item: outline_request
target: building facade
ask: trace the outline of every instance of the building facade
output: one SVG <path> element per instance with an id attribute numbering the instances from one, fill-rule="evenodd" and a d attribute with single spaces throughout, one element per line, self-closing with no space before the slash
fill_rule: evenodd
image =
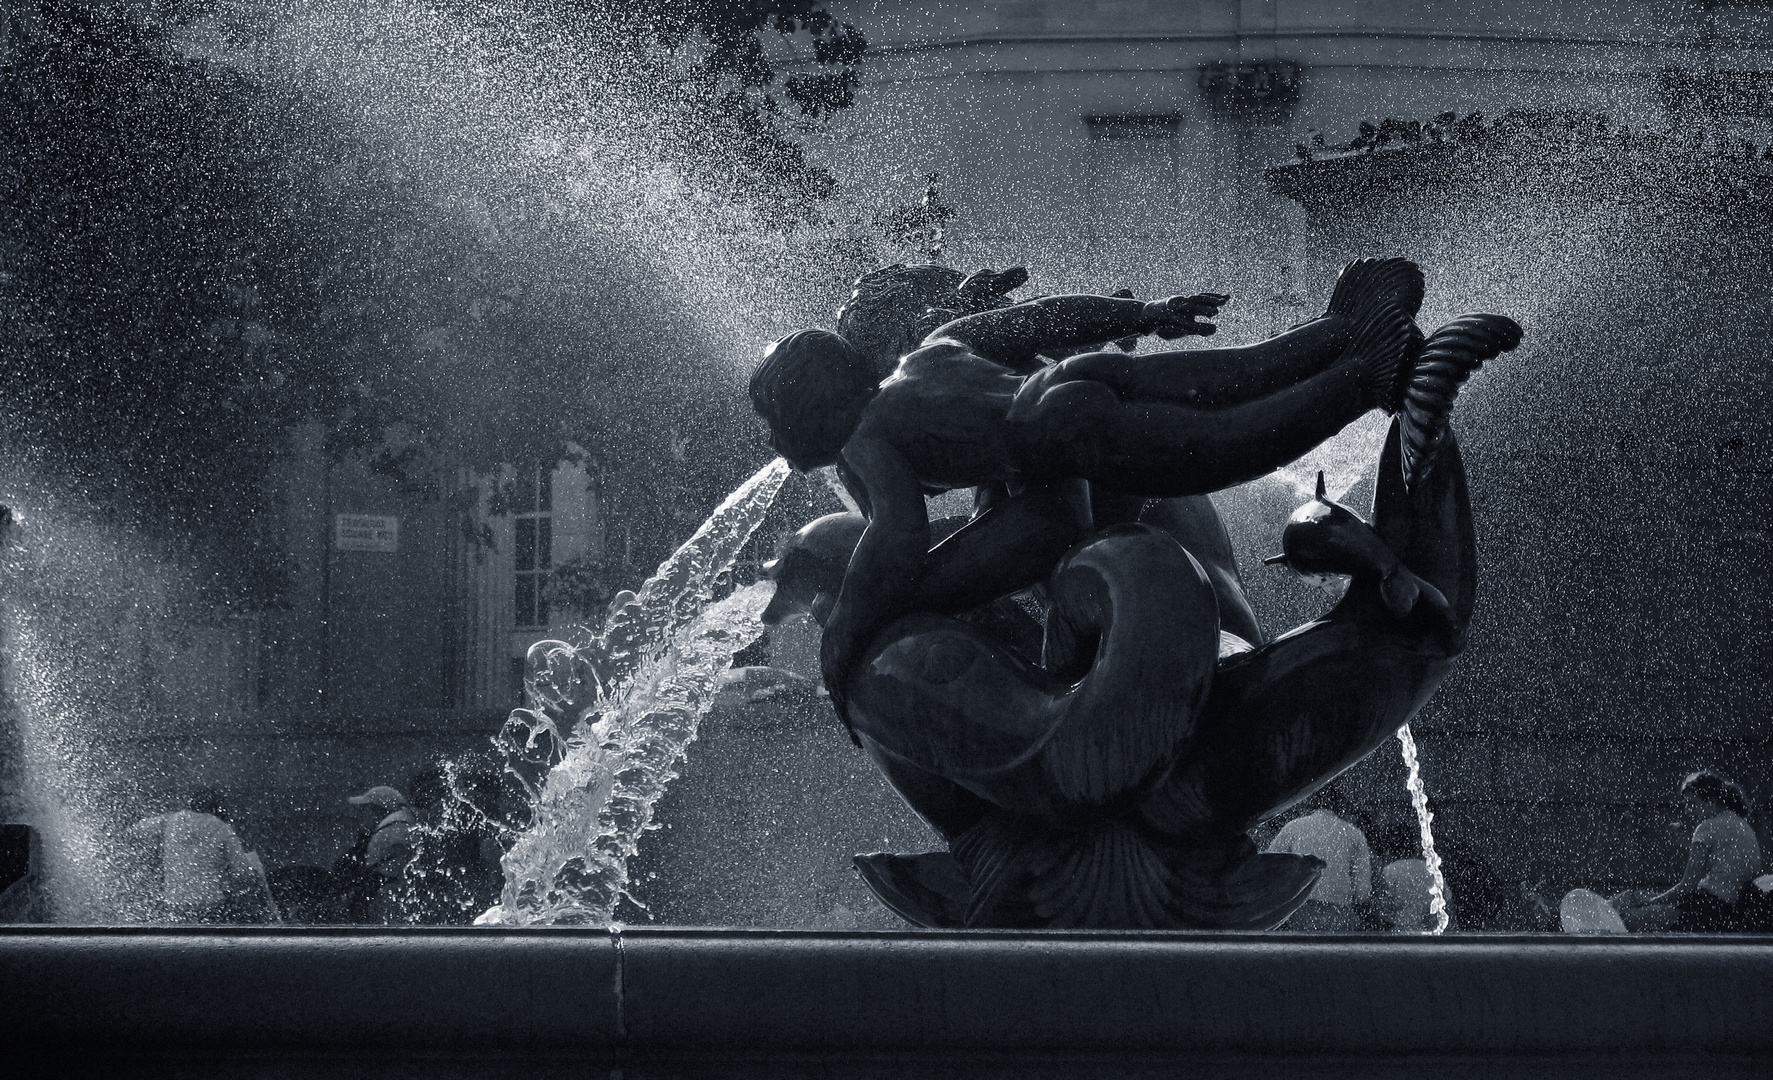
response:
<path id="1" fill-rule="evenodd" d="M 318 426 L 296 429 L 268 480 L 276 520 L 265 539 L 280 553 L 285 585 L 281 601 L 251 614 L 195 613 L 177 599 L 193 590 L 164 563 L 139 553 L 77 550 L 69 580 L 86 589 L 95 559 L 127 559 L 130 568 L 97 608 L 53 581 L 42 584 L 65 637 L 81 640 L 90 658 L 59 681 L 77 698 L 57 705 L 23 694 L 23 726 L 60 737 L 80 714 L 108 717 L 75 756 L 37 755 L 27 787 L 37 800 L 74 806 L 89 823 L 116 820 L 179 803 L 194 786 L 215 785 L 227 792 L 243 836 L 260 849 L 268 866 L 330 863 L 349 847 L 359 823 L 344 799 L 381 783 L 404 790 L 415 771 L 444 757 L 490 765 L 491 740 L 521 696 L 524 656 L 535 641 L 568 636 L 584 614 L 573 571 L 594 570 L 602 553 L 603 519 L 590 475 L 576 460 L 505 468 L 489 475 L 460 468 L 417 480 L 375 470 L 362 458 L 332 459 Z M 21 661 L 50 676 L 63 664 L 51 655 Z M 94 662 L 114 674 L 115 689 L 89 675 Z"/>

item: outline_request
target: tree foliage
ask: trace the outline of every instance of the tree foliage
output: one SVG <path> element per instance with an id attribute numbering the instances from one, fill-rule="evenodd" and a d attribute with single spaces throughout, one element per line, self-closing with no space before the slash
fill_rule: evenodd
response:
<path id="1" fill-rule="evenodd" d="M 688 156 L 711 175 L 720 175 L 736 163 L 730 182 L 745 188 L 775 189 L 802 199 L 823 198 L 835 184 L 828 172 L 808 164 L 803 147 L 783 132 L 784 114 L 793 111 L 806 118 L 826 116 L 852 105 L 857 81 L 855 66 L 865 52 L 866 39 L 854 26 L 832 17 L 822 0 L 687 0 L 679 4 L 635 5 L 626 16 L 638 24 L 637 40 L 659 42 L 676 52 L 698 38 L 707 45 L 688 67 L 686 84 L 704 112 L 723 121 L 712 129 L 718 136 Z M 766 35 L 771 32 L 788 40 L 803 34 L 809 39 L 817 68 L 782 78 L 769 55 Z"/>

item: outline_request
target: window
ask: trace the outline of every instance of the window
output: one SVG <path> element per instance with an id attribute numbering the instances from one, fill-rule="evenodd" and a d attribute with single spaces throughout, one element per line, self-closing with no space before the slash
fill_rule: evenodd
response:
<path id="1" fill-rule="evenodd" d="M 552 467 L 542 465 L 520 469 L 513 498 L 514 526 L 515 620 L 516 627 L 541 627 L 550 624 L 546 586 L 552 563 L 552 502 L 551 493 Z"/>

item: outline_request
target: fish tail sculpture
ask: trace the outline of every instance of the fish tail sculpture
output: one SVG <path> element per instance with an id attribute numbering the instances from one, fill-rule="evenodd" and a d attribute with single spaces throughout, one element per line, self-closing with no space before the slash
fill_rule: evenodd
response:
<path id="1" fill-rule="evenodd" d="M 1462 315 L 1436 330 L 1426 341 L 1413 366 L 1397 410 L 1406 483 L 1412 487 L 1423 479 L 1447 430 L 1447 420 L 1461 385 L 1488 359 L 1518 346 L 1523 330 L 1512 320 L 1499 315 L 1477 313 Z"/>
<path id="2" fill-rule="evenodd" d="M 1214 691 L 1188 758 L 1141 808 L 1142 819 L 1165 834 L 1209 840 L 1229 832 L 1242 832 L 1303 800 L 1387 740 L 1427 702 L 1464 646 L 1475 595 L 1475 539 L 1465 475 L 1456 439 L 1449 430 L 1439 441 L 1431 468 L 1413 490 L 1405 481 L 1401 419 L 1395 419 L 1383 451 L 1370 526 L 1347 508 L 1320 499 L 1300 510 L 1283 535 L 1287 563 L 1302 574 L 1342 573 L 1350 578 L 1348 590 L 1328 614 L 1251 652 L 1230 657 L 1216 670 Z"/>
<path id="3" fill-rule="evenodd" d="M 907 616 L 884 632 L 850 688 L 851 717 L 863 746 L 909 803 L 949 839 L 950 853 L 857 856 L 864 879 L 891 908 L 918 925 L 1018 927 L 1267 927 L 1283 919 L 1308 895 L 1322 864 L 1306 856 L 1259 855 L 1242 835 L 1184 849 L 1139 822 L 1136 808 L 1162 786 L 1170 766 L 1186 751 L 1208 699 L 1220 649 L 1215 586 L 1200 563 L 1171 536 L 1149 525 L 1125 524 L 1106 529 L 1070 552 L 1052 577 L 1043 665 L 1031 665 L 967 623 L 934 615 Z"/>

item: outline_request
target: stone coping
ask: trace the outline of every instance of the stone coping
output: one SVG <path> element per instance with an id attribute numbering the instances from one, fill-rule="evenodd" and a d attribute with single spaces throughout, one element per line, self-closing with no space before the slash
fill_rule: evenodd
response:
<path id="1" fill-rule="evenodd" d="M 844 933 L 701 929 L 215 929 L 27 927 L 0 930 L 0 1060 L 34 1063 L 59 1075 L 347 1075 L 353 1066 L 425 1076 L 538 1074 L 534 1068 L 617 1076 L 1030 1076 L 1211 1075 L 1412 1075 L 1676 1076 L 1773 1074 L 1773 939 L 1466 936 L 1438 939 L 1367 936 L 973 932 Z"/>

